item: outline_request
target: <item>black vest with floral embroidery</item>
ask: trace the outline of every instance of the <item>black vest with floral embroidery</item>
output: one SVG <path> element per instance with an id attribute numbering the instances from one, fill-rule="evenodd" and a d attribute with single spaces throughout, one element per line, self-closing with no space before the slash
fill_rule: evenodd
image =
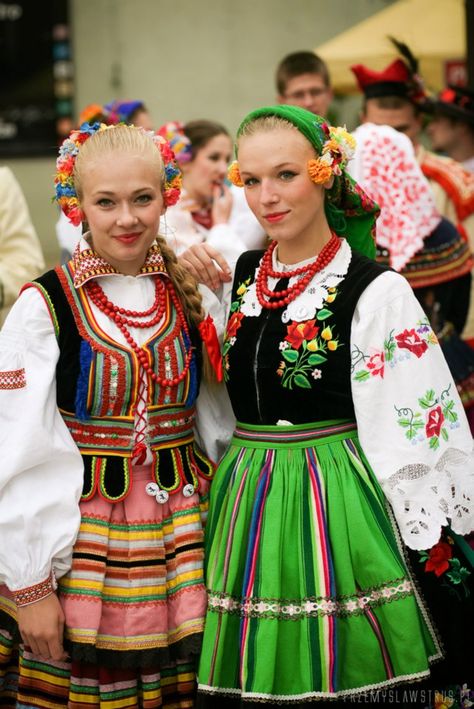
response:
<path id="1" fill-rule="evenodd" d="M 354 252 L 346 275 L 336 288 L 329 289 L 323 307 L 311 313 L 308 319 L 302 322 L 282 321 L 283 307 L 275 310 L 265 309 L 257 316 L 245 316 L 241 311 L 243 293 L 253 282 L 262 251 L 251 251 L 242 255 L 237 263 L 232 294 L 232 304 L 223 347 L 224 372 L 235 416 L 239 422 L 257 425 L 274 425 L 280 420 L 298 424 L 335 419 L 354 419 L 354 409 L 351 391 L 351 367 L 350 342 L 352 319 L 359 298 L 368 285 L 387 268 Z M 287 279 L 283 279 L 276 285 L 276 291 L 286 287 Z"/>

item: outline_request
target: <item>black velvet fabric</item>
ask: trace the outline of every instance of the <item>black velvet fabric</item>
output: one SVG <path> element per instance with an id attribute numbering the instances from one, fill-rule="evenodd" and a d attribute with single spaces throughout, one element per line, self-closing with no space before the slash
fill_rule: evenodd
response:
<path id="1" fill-rule="evenodd" d="M 238 421 L 256 425 L 274 425 L 280 419 L 296 424 L 331 419 L 355 418 L 351 392 L 351 371 L 350 338 L 353 314 L 359 298 L 367 286 L 378 276 L 389 269 L 353 251 L 348 273 L 338 285 L 336 299 L 328 307 L 332 314 L 326 322 L 337 336 L 338 348 L 327 353 L 327 363 L 321 364 L 322 376 L 319 380 L 309 377 L 311 388 L 284 388 L 277 372 L 282 356 L 279 344 L 287 335 L 287 325 L 282 322 L 282 309 L 270 310 L 264 308 L 258 317 L 244 317 L 237 332 L 236 340 L 229 351 L 229 375 L 228 388 L 234 412 Z M 237 288 L 250 277 L 250 283 L 254 281 L 255 271 L 263 251 L 250 251 L 242 255 L 237 264 L 232 296 L 233 302 L 237 297 Z M 287 279 L 282 279 L 276 286 L 277 291 L 286 287 Z M 308 320 L 315 319 L 314 309 L 306 315 Z"/>

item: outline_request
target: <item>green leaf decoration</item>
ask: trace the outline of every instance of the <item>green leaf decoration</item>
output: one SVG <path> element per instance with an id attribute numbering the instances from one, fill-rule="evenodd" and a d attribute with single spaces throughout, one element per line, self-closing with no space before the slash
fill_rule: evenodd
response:
<path id="1" fill-rule="evenodd" d="M 423 421 L 417 420 L 413 420 L 412 425 L 417 430 L 424 427 L 424 425 Z"/>
<path id="2" fill-rule="evenodd" d="M 294 363 L 297 361 L 298 357 L 298 352 L 294 350 L 288 349 L 289 350 L 284 350 L 282 351 L 282 355 L 285 360 L 290 363 Z"/>
<path id="3" fill-rule="evenodd" d="M 444 440 L 447 441 L 448 441 L 449 437 L 448 433 L 445 428 L 442 428 L 441 430 L 441 434 Z"/>
<path id="4" fill-rule="evenodd" d="M 320 310 L 317 313 L 316 317 L 318 321 L 321 321 L 327 318 L 332 316 L 334 314 L 328 309 L 324 308 Z"/>
<path id="5" fill-rule="evenodd" d="M 439 440 L 437 436 L 433 436 L 430 440 L 430 441 L 429 445 L 432 450 L 437 450 L 437 449 L 439 446 Z"/>
<path id="6" fill-rule="evenodd" d="M 358 381 L 362 381 L 366 380 L 370 378 L 370 373 L 366 370 L 361 370 L 355 374 L 354 380 Z"/>
<path id="7" fill-rule="evenodd" d="M 403 427 L 409 427 L 411 423 L 409 419 L 404 418 L 398 420 L 399 425 Z"/>
<path id="8" fill-rule="evenodd" d="M 237 301 L 233 301 L 235 302 L 232 302 L 230 309 L 231 312 L 238 310 L 240 303 Z"/>
<path id="9" fill-rule="evenodd" d="M 321 364 L 322 363 L 327 361 L 327 359 L 325 356 L 315 353 L 309 356 L 308 360 L 308 364 L 313 365 Z"/>
<path id="10" fill-rule="evenodd" d="M 302 374 L 299 373 L 294 376 L 294 381 L 296 385 L 302 388 L 307 388 L 305 389 L 311 388 L 311 385 L 307 378 Z"/>
<path id="11" fill-rule="evenodd" d="M 442 409 L 446 419 L 450 422 L 455 422 L 458 418 L 458 416 L 456 412 L 449 410 Z"/>
<path id="12" fill-rule="evenodd" d="M 406 435 L 407 439 L 411 441 L 416 435 L 416 431 L 412 428 L 409 428 L 406 433 Z"/>

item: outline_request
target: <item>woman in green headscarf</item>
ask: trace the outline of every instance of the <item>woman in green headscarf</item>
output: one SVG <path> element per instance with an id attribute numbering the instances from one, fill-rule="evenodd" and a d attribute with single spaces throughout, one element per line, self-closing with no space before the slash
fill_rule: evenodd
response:
<path id="1" fill-rule="evenodd" d="M 455 386 L 428 321 L 404 278 L 373 261 L 376 205 L 344 171 L 354 149 L 354 139 L 342 129 L 329 127 L 321 118 L 294 106 L 263 107 L 246 117 L 238 131 L 238 160 L 229 171 L 231 180 L 245 189 L 247 201 L 272 241 L 266 252 L 250 251 L 239 258 L 229 301 L 229 316 L 223 348 L 224 373 L 237 424 L 230 448 L 221 460 L 211 491 L 207 541 L 208 612 L 199 671 L 200 706 L 243 706 L 256 702 L 301 704 L 339 698 L 427 678 L 431 661 L 441 657 L 440 647 L 406 565 L 399 535 L 408 546 L 422 551 L 436 544 L 448 519 L 456 531 L 466 533 L 469 524 L 458 507 L 472 480 L 472 439 Z"/>

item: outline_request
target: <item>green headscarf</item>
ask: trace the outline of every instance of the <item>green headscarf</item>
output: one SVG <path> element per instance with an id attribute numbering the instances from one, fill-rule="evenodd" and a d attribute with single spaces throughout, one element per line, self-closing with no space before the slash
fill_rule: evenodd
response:
<path id="1" fill-rule="evenodd" d="M 345 237 L 353 249 L 371 258 L 375 258 L 376 249 L 375 244 L 375 221 L 380 211 L 376 204 L 343 168 L 340 176 L 335 175 L 332 188 L 327 191 L 325 202 L 325 212 L 330 228 L 339 235 Z M 291 123 L 301 132 L 314 148 L 317 154 L 321 156 L 324 144 L 328 139 L 328 124 L 323 118 L 297 106 L 280 105 L 257 109 L 248 114 L 241 123 L 237 133 L 237 138 L 241 136 L 247 125 L 260 118 L 275 116 L 279 117 Z"/>

